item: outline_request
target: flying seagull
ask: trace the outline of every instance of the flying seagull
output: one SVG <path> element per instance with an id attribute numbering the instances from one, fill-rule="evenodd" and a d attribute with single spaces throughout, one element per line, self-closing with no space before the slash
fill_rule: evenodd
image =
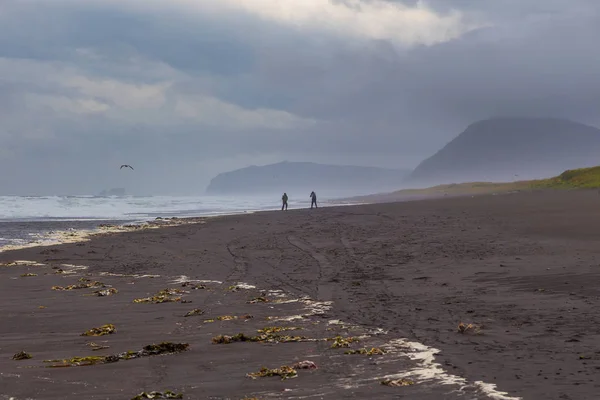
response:
<path id="1" fill-rule="evenodd" d="M 130 168 L 130 169 L 134 170 L 134 168 L 132 166 L 128 165 L 121 165 L 120 169 L 126 168 Z"/>

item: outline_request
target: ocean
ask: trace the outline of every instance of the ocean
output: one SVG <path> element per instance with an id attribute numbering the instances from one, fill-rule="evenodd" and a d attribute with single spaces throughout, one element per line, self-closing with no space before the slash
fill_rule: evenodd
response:
<path id="1" fill-rule="evenodd" d="M 93 230 L 102 224 L 122 225 L 143 223 L 158 218 L 212 216 L 280 209 L 279 197 L 229 197 L 207 196 L 156 196 L 138 197 L 134 196 L 114 197 L 84 196 L 0 196 L 0 248 L 8 246 L 20 246 L 48 241 L 53 233 L 75 230 Z M 309 207 L 311 203 L 307 197 L 306 201 L 299 202 L 289 199 L 289 209 Z"/>

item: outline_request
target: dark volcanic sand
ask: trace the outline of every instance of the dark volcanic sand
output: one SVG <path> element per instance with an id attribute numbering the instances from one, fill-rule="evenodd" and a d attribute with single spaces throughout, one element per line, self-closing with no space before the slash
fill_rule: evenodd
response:
<path id="1" fill-rule="evenodd" d="M 186 399 L 299 398 L 347 399 L 488 399 L 473 382 L 494 383 L 509 396 L 530 399 L 597 399 L 600 387 L 600 312 L 597 306 L 600 293 L 600 198 L 595 191 L 529 193 L 281 212 L 214 218 L 205 223 L 97 237 L 90 242 L 0 253 L 0 261 L 36 260 L 49 266 L 0 266 L 0 397 L 20 399 L 129 399 L 142 391 L 170 389 L 184 394 Z M 331 349 L 331 342 L 211 344 L 211 338 L 219 334 L 254 333 L 264 326 L 296 326 L 304 329 L 288 333 L 314 338 L 367 335 L 351 347 L 384 347 L 390 351 L 384 356 L 344 355 L 344 349 Z M 412 377 L 415 386 L 387 387 L 379 383 L 381 377 L 420 366 L 401 352 L 416 353 L 389 343 L 402 337 L 442 350 L 435 358 L 447 373 L 465 378 L 469 386 L 460 392 L 458 387 Z M 46 368 L 42 360 L 117 353 L 164 341 L 190 343 L 188 352 L 84 367 Z M 163 288 L 182 286 L 172 281 L 181 275 L 194 279 L 223 281 L 183 295 L 192 303 L 134 304 L 132 299 L 148 296 Z M 298 378 L 282 381 L 277 378 L 249 379 L 247 373 L 306 360 L 314 361 L 320 369 L 300 372 Z M 261 289 L 281 290 L 291 299 L 303 297 L 333 302 L 330 310 L 310 310 L 312 305 L 299 302 L 246 304 L 248 300 L 261 295 Z M 51 286 L 74 284 L 82 276 L 112 285 L 120 292 L 110 297 L 85 296 L 93 290 L 53 291 Z M 108 323 L 116 324 L 117 334 L 93 338 L 79 336 L 85 330 Z M 63 264 L 90 266 L 72 275 L 56 275 L 51 267 Z M 456 333 L 459 322 L 482 325 L 480 335 Z M 252 314 L 253 319 L 204 323 L 217 316 Z M 22 349 L 34 355 L 32 360 L 12 361 L 11 356 Z M 242 281 L 259 287 L 230 292 L 228 286 Z M 102 272 L 125 274 L 157 274 L 161 277 L 101 276 Z M 305 314 L 304 318 L 292 321 L 268 321 L 267 317 L 281 317 Z M 186 318 L 182 315 L 194 308 L 204 309 L 205 315 Z M 111 346 L 107 350 L 91 351 L 88 342 Z M 39 276 L 20 278 L 26 271 Z M 265 293 L 270 300 L 278 299 L 273 293 Z"/>

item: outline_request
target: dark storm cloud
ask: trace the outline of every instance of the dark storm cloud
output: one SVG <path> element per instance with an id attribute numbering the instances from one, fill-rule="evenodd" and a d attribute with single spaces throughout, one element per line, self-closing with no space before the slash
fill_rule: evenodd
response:
<path id="1" fill-rule="evenodd" d="M 215 74 L 236 74 L 252 70 L 253 56 L 251 49 L 240 40 L 240 36 L 227 28 L 228 24 L 240 25 L 239 21 L 213 20 L 206 18 L 190 18 L 166 8 L 160 15 L 135 12 L 131 10 L 119 10 L 109 4 L 79 2 L 63 8 L 52 2 L 28 2 L 22 3 L 13 1 L 14 6 L 7 9 L 8 13 L 13 12 L 15 16 L 2 19 L 0 46 L 5 57 L 51 60 L 65 60 L 81 62 L 75 48 L 91 48 L 100 50 L 114 62 L 118 62 L 136 53 L 145 55 L 148 59 L 166 62 L 178 69 L 194 72 L 208 71 Z M 23 21 L 31 22 L 25 28 Z M 86 67 L 94 67 L 90 62 Z"/>
<path id="2" fill-rule="evenodd" d="M 400 9 L 380 12 L 383 1 L 309 1 L 295 14 L 278 14 L 233 0 L 213 7 L 210 2 L 123 2 L 23 1 L 5 0 L 0 11 L 0 138 L 4 143 L 0 164 L 4 169 L 24 159 L 31 169 L 18 169 L 0 182 L 6 192 L 97 192 L 119 179 L 110 168 L 111 164 L 134 163 L 149 172 L 134 182 L 139 192 L 199 191 L 210 177 L 223 170 L 284 159 L 406 167 L 431 154 L 475 120 L 498 115 L 558 116 L 598 124 L 597 110 L 600 106 L 600 55 L 594 51 L 596 38 L 600 36 L 599 2 L 591 0 L 499 1 L 466 0 L 388 1 L 425 10 L 404 20 Z M 397 28 L 418 20 L 418 36 Z M 323 12 L 332 23 L 311 22 Z M 334 3 L 351 5 L 353 12 L 329 6 Z"/>

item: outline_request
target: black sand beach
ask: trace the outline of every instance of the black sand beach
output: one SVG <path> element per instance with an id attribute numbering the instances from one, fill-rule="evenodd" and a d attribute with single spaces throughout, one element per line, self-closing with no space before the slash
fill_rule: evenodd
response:
<path id="1" fill-rule="evenodd" d="M 130 399 L 141 392 L 173 390 L 187 399 L 300 398 L 345 399 L 597 399 L 600 371 L 598 288 L 599 277 L 600 199 L 595 191 L 558 191 L 457 198 L 255 214 L 213 218 L 192 224 L 93 237 L 91 241 L 0 253 L 0 339 L 0 399 Z M 283 380 L 277 377 L 251 378 L 246 375 L 267 368 L 290 366 L 303 361 L 313 361 L 317 369 L 296 368 L 297 378 Z M 186 351 L 160 355 L 124 353 L 162 342 L 187 343 Z M 165 297 L 183 300 L 156 304 L 134 303 L 134 299 L 150 297 L 167 288 L 182 291 Z M 259 342 L 213 344 L 213 337 L 242 333 Z M 81 336 L 86 330 L 114 323 L 116 333 L 97 337 Z M 96 355 L 96 365 L 66 366 L 65 359 Z M 53 286 L 96 283 L 95 287 L 71 290 L 52 290 Z M 382 349 L 383 355 L 345 354 L 345 351 L 362 349 Z M 11 357 L 22 350 L 33 358 L 16 362 Z M 109 296 L 95 296 L 94 291 L 115 288 L 118 292 Z M 390 387 L 380 383 L 389 378 L 407 386 Z M 259 330 L 270 327 L 296 329 L 277 332 Z M 203 310 L 201 315 L 183 316 L 195 309 Z M 29 261 L 23 265 L 6 264 L 18 260 Z M 101 357 L 122 354 L 115 359 Z"/>

